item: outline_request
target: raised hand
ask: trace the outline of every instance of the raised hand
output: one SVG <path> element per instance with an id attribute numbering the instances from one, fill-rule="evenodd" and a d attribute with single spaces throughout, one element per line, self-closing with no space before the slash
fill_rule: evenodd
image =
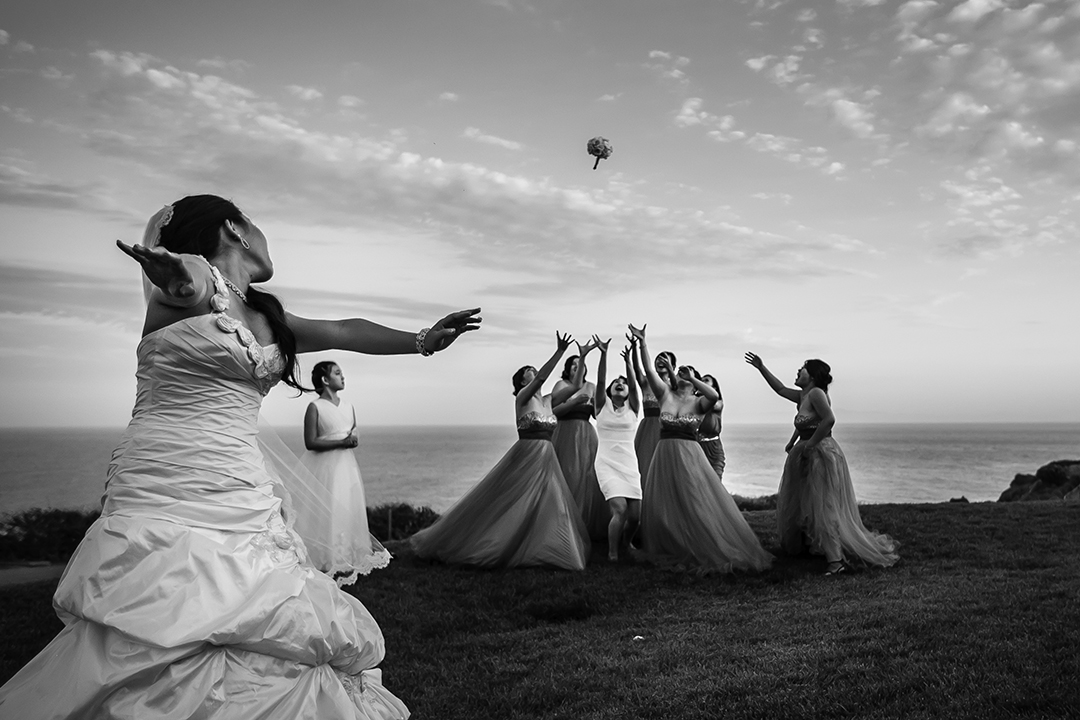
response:
<path id="1" fill-rule="evenodd" d="M 575 341 L 578 347 L 578 352 L 580 357 L 584 358 L 589 352 L 598 346 L 592 342 L 587 342 L 583 347 L 580 342 Z"/>
<path id="2" fill-rule="evenodd" d="M 659 367 L 658 369 L 666 372 L 670 375 L 675 375 L 675 369 L 672 365 L 667 355 L 663 354 L 657 356 L 656 362 Z"/>
<path id="3" fill-rule="evenodd" d="M 759 356 L 752 352 L 746 352 L 744 356 L 746 362 L 750 364 L 757 369 L 760 370 L 762 369 L 764 365 L 763 360 Z"/>
<path id="4" fill-rule="evenodd" d="M 572 337 L 569 333 L 565 334 L 561 334 L 556 330 L 557 346 L 560 353 L 565 352 L 569 347 L 572 341 Z"/>
<path id="5" fill-rule="evenodd" d="M 194 279 L 180 255 L 173 253 L 162 247 L 147 248 L 138 244 L 130 246 L 117 239 L 117 246 L 126 254 L 138 262 L 149 281 L 170 297 L 179 299 L 190 298 L 195 295 Z"/>
<path id="6" fill-rule="evenodd" d="M 631 354 L 630 356 L 632 345 L 627 345 L 621 350 L 620 354 L 624 361 L 629 365 L 631 361 Z"/>
<path id="7" fill-rule="evenodd" d="M 628 326 L 632 336 L 639 342 L 644 341 L 645 337 L 645 328 L 648 326 L 645 324 L 640 328 L 635 328 L 631 323 Z"/>
<path id="8" fill-rule="evenodd" d="M 443 318 L 433 325 L 424 339 L 424 347 L 431 352 L 437 352 L 445 349 L 461 335 L 467 332 L 479 329 L 482 318 L 477 316 L 481 308 L 474 308 L 451 313 Z"/>
<path id="9" fill-rule="evenodd" d="M 606 354 L 610 343 L 610 338 L 606 341 L 601 341 L 598 335 L 592 335 L 592 341 L 595 347 L 598 347 L 602 353 Z"/>
<path id="10" fill-rule="evenodd" d="M 638 338 L 632 334 L 626 333 L 625 337 L 628 342 L 631 349 L 632 349 L 636 346 L 638 342 Z"/>

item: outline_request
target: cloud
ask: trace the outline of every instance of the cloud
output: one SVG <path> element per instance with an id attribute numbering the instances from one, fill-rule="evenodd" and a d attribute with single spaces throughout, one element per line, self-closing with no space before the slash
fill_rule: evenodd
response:
<path id="1" fill-rule="evenodd" d="M 483 143 L 497 146 L 512 150 L 520 150 L 524 147 L 521 143 L 492 135 L 486 134 L 474 127 L 467 127 L 463 134 L 463 137 Z"/>
<path id="2" fill-rule="evenodd" d="M 457 93 L 449 92 L 444 92 L 439 95 L 439 99 L 443 101 L 450 102 L 456 102 L 459 100 L 459 96 Z"/>
<path id="3" fill-rule="evenodd" d="M 10 34 L 4 30 L 0 29 L 0 46 L 7 45 L 10 40 Z"/>
<path id="4" fill-rule="evenodd" d="M 947 19 L 954 22 L 967 23 L 976 23 L 982 19 L 987 15 L 996 11 L 1004 7 L 1002 0 L 967 0 L 958 5 L 948 14 Z"/>
<path id="5" fill-rule="evenodd" d="M 35 46 L 28 42 L 19 40 L 13 47 L 13 52 L 20 53 L 33 53 L 35 50 Z"/>
<path id="6" fill-rule="evenodd" d="M 216 70 L 230 70 L 236 73 L 243 73 L 249 70 L 254 66 L 251 63 L 237 59 L 227 59 L 219 57 L 213 58 L 201 59 L 196 62 L 196 66 L 202 68 L 208 68 Z"/>
<path id="7" fill-rule="evenodd" d="M 645 63 L 645 67 L 656 74 L 663 81 L 672 83 L 680 87 L 688 86 L 689 80 L 684 69 L 692 62 L 689 58 L 672 54 L 665 51 L 654 50 L 649 52 L 648 57 L 652 62 Z"/>
<path id="8" fill-rule="evenodd" d="M 337 103 L 340 107 L 352 109 L 362 106 L 364 102 L 361 98 L 351 95 L 343 95 L 338 97 Z"/>
<path id="9" fill-rule="evenodd" d="M 313 101 L 321 99 L 323 97 L 323 93 L 317 89 L 295 85 L 290 85 L 286 87 L 287 91 L 296 97 L 304 101 Z"/>

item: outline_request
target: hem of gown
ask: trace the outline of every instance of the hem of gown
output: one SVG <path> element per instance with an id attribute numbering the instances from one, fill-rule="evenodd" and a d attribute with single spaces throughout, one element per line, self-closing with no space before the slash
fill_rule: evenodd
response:
<path id="1" fill-rule="evenodd" d="M 369 575 L 373 570 L 386 568 L 390 563 L 392 556 L 386 549 L 369 554 L 364 562 L 356 563 L 347 563 L 335 564 L 324 573 L 334 578 L 339 587 L 344 587 L 356 583 L 361 575 Z"/>

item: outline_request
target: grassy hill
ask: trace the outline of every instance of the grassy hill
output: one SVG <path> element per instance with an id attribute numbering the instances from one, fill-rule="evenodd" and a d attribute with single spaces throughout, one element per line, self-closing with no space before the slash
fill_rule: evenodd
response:
<path id="1" fill-rule="evenodd" d="M 390 543 L 396 561 L 351 588 L 379 620 L 387 640 L 383 682 L 409 705 L 416 718 L 728 718 L 1064 718 L 1080 716 L 1080 505 L 1037 502 L 862 506 L 865 524 L 900 539 L 902 562 L 895 568 L 824 578 L 821 559 L 780 558 L 773 570 L 759 575 L 702 576 L 633 563 L 608 564 L 600 547 L 584 573 L 534 569 L 494 572 L 430 565 L 412 557 L 405 543 Z M 49 605 L 55 581 L 0 590 L 0 680 L 6 680 L 61 628 Z M 746 513 L 767 548 L 776 550 L 771 510 Z"/>

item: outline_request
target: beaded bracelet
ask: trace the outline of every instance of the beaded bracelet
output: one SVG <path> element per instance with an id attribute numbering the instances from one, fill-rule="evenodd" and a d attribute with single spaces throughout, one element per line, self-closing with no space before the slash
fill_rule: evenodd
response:
<path id="1" fill-rule="evenodd" d="M 425 346 L 425 340 L 427 335 L 431 328 L 424 328 L 416 334 L 415 343 L 416 349 L 419 354 L 426 357 L 434 354 L 434 351 L 428 351 Z"/>

